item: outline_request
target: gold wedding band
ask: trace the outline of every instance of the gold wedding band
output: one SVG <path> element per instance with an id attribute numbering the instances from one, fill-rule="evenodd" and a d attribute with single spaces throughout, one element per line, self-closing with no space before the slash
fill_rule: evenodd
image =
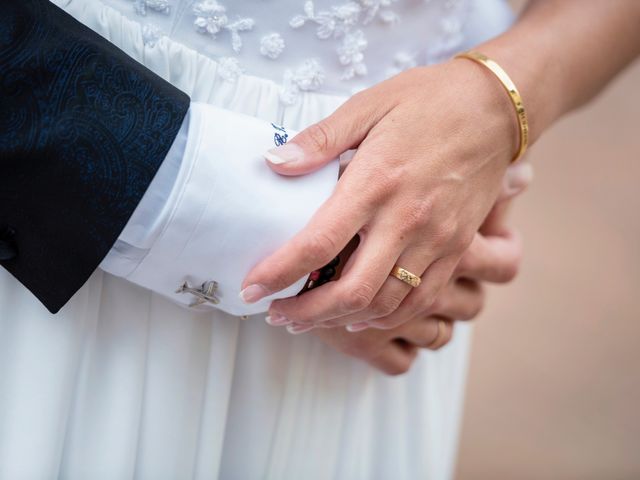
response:
<path id="1" fill-rule="evenodd" d="M 432 349 L 436 349 L 442 346 L 442 341 L 446 339 L 447 335 L 446 328 L 447 330 L 447 322 L 442 319 L 438 319 L 437 328 L 437 334 L 435 338 L 426 348 Z"/>
<path id="2" fill-rule="evenodd" d="M 419 286 L 421 282 L 421 278 L 418 276 L 410 272 L 403 268 L 396 265 L 390 273 L 390 275 L 415 288 Z"/>

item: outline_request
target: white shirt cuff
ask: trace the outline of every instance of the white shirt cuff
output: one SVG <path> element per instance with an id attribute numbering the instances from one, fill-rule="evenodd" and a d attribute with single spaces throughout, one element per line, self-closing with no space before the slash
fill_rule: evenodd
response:
<path id="1" fill-rule="evenodd" d="M 218 302 L 215 307 L 235 315 L 247 315 L 266 311 L 272 299 L 294 296 L 303 288 L 306 276 L 284 290 L 251 305 L 244 304 L 239 297 L 241 282 L 252 267 L 273 252 L 304 227 L 313 214 L 332 193 L 338 178 L 338 160 L 334 161 L 314 173 L 298 177 L 287 177 L 276 174 L 265 163 L 263 153 L 274 146 L 274 139 L 283 132 L 271 123 L 201 103 L 192 103 L 186 119 L 167 157 L 118 240 L 101 265 L 102 269 L 159 293 L 180 304 L 201 310 L 213 308 L 214 304 L 208 301 L 192 306 L 200 297 L 187 291 L 176 293 L 185 284 L 196 290 L 217 281 L 217 288 L 213 294 Z M 288 131 L 289 138 L 295 133 Z"/>

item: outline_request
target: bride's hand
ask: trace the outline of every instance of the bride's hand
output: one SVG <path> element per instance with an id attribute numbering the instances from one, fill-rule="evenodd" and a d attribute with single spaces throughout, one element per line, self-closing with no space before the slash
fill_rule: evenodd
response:
<path id="1" fill-rule="evenodd" d="M 361 240 L 350 267 L 337 282 L 331 282 L 302 296 L 273 302 L 270 311 L 299 323 L 320 324 L 328 320 L 350 323 L 341 319 L 356 314 L 363 319 L 382 319 L 397 309 L 412 288 L 389 274 L 395 264 L 421 277 L 425 296 L 433 301 L 446 283 L 497 197 L 505 171 L 517 147 L 517 124 L 511 103 L 500 85 L 491 74 L 469 61 L 454 60 L 437 66 L 412 69 L 354 96 L 329 117 L 305 130 L 285 145 L 270 152 L 268 156 L 273 170 L 285 175 L 301 175 L 318 168 L 347 150 L 357 147 L 357 152 L 339 181 L 335 192 L 313 217 L 307 227 L 280 249 L 253 269 L 243 283 L 243 298 L 249 303 L 284 288 L 310 272 L 329 263 L 357 233 Z"/>
<path id="2" fill-rule="evenodd" d="M 387 330 L 371 329 L 364 331 L 356 331 L 369 325 L 351 324 L 353 334 L 342 328 L 315 328 L 312 333 L 334 349 L 367 362 L 374 367 L 388 374 L 402 374 L 409 370 L 420 348 L 438 349 L 447 344 L 452 338 L 454 322 L 450 319 L 467 320 L 475 318 L 482 309 L 484 302 L 482 282 L 504 283 L 510 281 L 516 275 L 520 262 L 522 246 L 517 236 L 506 224 L 506 214 L 510 199 L 524 190 L 531 181 L 531 165 L 523 164 L 506 181 L 500 197 L 483 223 L 480 230 L 457 266 L 454 276 L 433 303 L 424 302 L 418 288 L 410 294 L 399 308 L 385 319 L 383 323 L 396 324 L 400 326 Z M 289 329 L 297 332 L 308 330 L 308 326 L 290 325 Z"/>
<path id="3" fill-rule="evenodd" d="M 312 334 L 318 337 L 325 343 L 338 351 L 365 361 L 374 367 L 390 375 L 402 374 L 408 371 L 420 349 L 436 350 L 446 345 L 452 339 L 454 320 L 469 320 L 477 316 L 484 304 L 484 293 L 480 281 L 461 278 L 457 280 L 451 280 L 439 295 L 436 304 L 424 311 L 416 305 L 393 314 L 406 316 L 402 324 L 394 328 L 385 330 L 371 329 L 352 333 L 343 328 L 314 328 Z M 506 267 L 505 271 L 509 270 L 515 272 L 518 263 Z M 487 264 L 483 267 L 491 270 L 495 267 Z"/>

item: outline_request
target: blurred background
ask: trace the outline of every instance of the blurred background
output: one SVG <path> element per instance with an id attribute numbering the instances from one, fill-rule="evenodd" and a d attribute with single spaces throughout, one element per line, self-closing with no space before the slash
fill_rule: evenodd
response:
<path id="1" fill-rule="evenodd" d="M 520 274 L 512 285 L 490 289 L 487 308 L 476 321 L 475 333 L 457 473 L 457 480 L 548 479 L 610 480 L 640 478 L 640 60 L 620 75 L 601 96 L 585 108 L 563 119 L 532 148 L 529 160 L 534 164 L 535 180 L 529 191 L 518 200 L 511 217 L 525 238 L 525 257 Z"/>

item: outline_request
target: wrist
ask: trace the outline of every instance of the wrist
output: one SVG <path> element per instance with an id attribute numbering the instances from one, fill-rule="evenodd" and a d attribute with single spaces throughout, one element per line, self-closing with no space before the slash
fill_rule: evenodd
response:
<path id="1" fill-rule="evenodd" d="M 451 59 L 447 65 L 450 77 L 456 79 L 455 84 L 458 100 L 463 106 L 465 116 L 476 133 L 483 137 L 485 142 L 489 142 L 496 166 L 502 171 L 506 170 L 520 146 L 520 129 L 513 103 L 500 82 L 488 68 L 467 59 Z"/>

